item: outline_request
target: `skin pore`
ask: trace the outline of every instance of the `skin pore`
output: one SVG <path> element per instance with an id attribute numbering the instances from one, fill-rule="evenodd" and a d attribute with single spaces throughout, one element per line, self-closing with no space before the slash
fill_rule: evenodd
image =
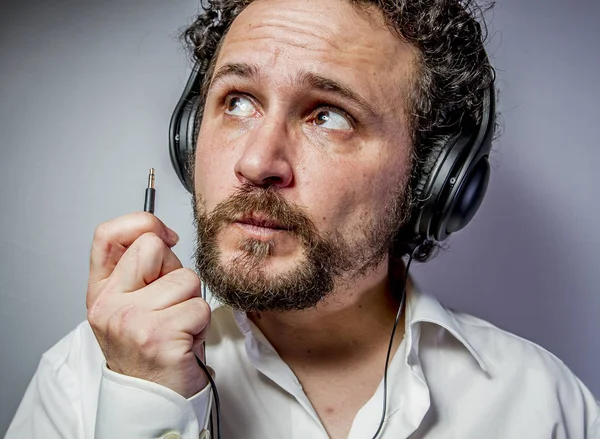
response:
<path id="1" fill-rule="evenodd" d="M 313 307 L 301 310 L 251 310 L 250 317 L 298 377 L 331 438 L 346 438 L 357 412 L 373 394 L 382 377 L 387 345 L 398 305 L 388 273 L 388 257 L 384 257 L 364 269 L 376 243 L 368 235 L 403 192 L 409 179 L 411 146 L 407 96 L 411 93 L 417 58 L 415 50 L 391 33 L 376 10 L 354 8 L 345 0 L 255 0 L 234 21 L 220 49 L 207 98 L 198 139 L 195 169 L 196 215 L 209 215 L 243 187 L 269 188 L 307 217 L 317 233 L 342 243 L 351 264 L 336 278 L 331 292 Z M 309 245 L 289 230 L 276 230 L 276 224 L 255 224 L 269 219 L 254 211 L 238 213 L 251 222 L 228 221 L 215 230 L 216 263 L 224 275 L 240 267 L 236 263 L 250 254 L 254 261 L 246 276 L 249 283 L 258 273 L 267 285 L 292 272 L 306 260 Z M 394 350 L 402 340 L 404 324 L 400 322 Z"/>

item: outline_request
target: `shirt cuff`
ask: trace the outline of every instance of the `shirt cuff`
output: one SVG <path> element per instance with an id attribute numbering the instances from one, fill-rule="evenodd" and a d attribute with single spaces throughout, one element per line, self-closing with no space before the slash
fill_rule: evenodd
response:
<path id="1" fill-rule="evenodd" d="M 102 372 L 95 429 L 95 439 L 103 439 L 126 438 L 130 439 L 169 438 L 198 439 L 201 431 L 208 428 L 212 403 L 212 392 L 209 385 L 188 400 L 171 389 L 149 381 L 119 374 L 111 370 L 104 364 Z M 211 375 L 215 374 L 211 369 Z"/>

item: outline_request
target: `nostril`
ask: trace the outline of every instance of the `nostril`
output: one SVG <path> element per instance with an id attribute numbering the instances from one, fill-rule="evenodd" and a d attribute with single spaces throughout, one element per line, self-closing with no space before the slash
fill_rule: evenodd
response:
<path id="1" fill-rule="evenodd" d="M 273 186 L 278 187 L 286 187 L 290 185 L 293 179 L 293 169 L 291 164 L 287 158 L 281 154 L 268 154 L 269 151 L 260 150 L 256 147 L 247 149 L 238 160 L 235 165 L 234 171 L 238 180 L 242 183 L 247 182 L 257 187 L 266 188 Z"/>
<path id="2" fill-rule="evenodd" d="M 272 186 L 276 186 L 281 185 L 283 181 L 281 177 L 274 176 L 270 176 L 263 179 L 262 184 L 261 182 L 260 186 L 266 188 Z"/>

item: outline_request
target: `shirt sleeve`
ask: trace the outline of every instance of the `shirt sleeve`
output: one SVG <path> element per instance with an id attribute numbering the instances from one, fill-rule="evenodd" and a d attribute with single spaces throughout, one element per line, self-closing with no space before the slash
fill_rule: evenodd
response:
<path id="1" fill-rule="evenodd" d="M 76 439 L 84 437 L 81 414 L 77 409 L 77 385 L 69 368 L 65 362 L 56 364 L 45 354 L 39 363 L 38 368 L 26 391 L 6 434 L 5 439 L 32 439 L 36 438 L 55 439 Z"/>
<path id="2" fill-rule="evenodd" d="M 4 439 L 103 439 L 107 438 L 148 439 L 154 438 L 169 439 L 179 438 L 199 439 L 201 430 L 208 429 L 212 404 L 212 391 L 209 386 L 188 399 L 165 387 L 151 382 L 118 374 L 103 366 L 99 388 L 79 381 L 82 375 L 73 370 L 66 358 L 63 351 L 71 340 L 60 343 L 59 349 L 54 349 L 44 354 L 19 406 Z M 92 426 L 84 425 L 84 406 L 90 407 L 90 398 L 98 400 L 97 410 L 87 415 L 92 424 L 95 416 L 95 435 Z"/>
<path id="3" fill-rule="evenodd" d="M 209 385 L 188 400 L 169 388 L 148 381 L 119 374 L 108 369 L 105 364 L 103 368 L 98 401 L 95 436 L 96 439 L 112 439 L 118 437 L 125 437 L 131 439 L 168 438 L 197 439 L 203 429 L 207 429 L 210 416 L 212 393 Z"/>

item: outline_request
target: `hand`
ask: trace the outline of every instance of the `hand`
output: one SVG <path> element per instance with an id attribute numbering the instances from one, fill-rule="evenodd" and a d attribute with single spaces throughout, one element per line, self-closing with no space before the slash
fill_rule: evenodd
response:
<path id="1" fill-rule="evenodd" d="M 207 385 L 206 377 L 195 359 L 195 353 L 203 361 L 201 345 L 210 320 L 210 307 L 199 295 L 201 281 L 192 270 L 184 268 L 171 249 L 180 238 L 156 217 L 148 213 L 141 212 L 127 215 L 100 225 L 96 230 L 91 251 L 90 272 L 87 294 L 88 320 L 101 348 L 110 369 L 118 373 L 154 382 L 172 389 L 186 398 L 191 397 Z"/>

